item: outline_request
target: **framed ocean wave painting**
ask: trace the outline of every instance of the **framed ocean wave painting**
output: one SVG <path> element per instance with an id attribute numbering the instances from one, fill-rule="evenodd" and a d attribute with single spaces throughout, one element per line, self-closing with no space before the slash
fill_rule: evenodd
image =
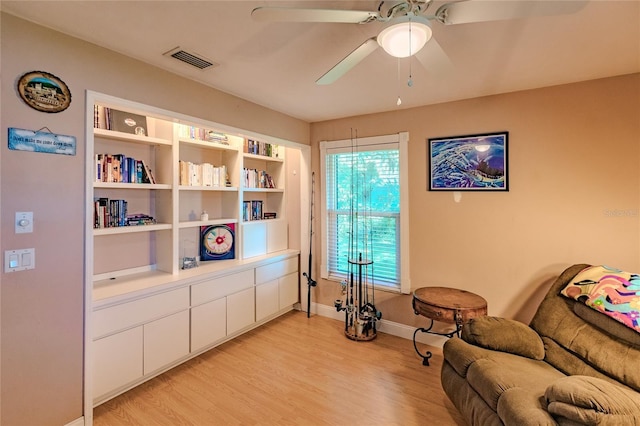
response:
<path id="1" fill-rule="evenodd" d="M 501 132 L 428 139 L 428 160 L 429 164 L 428 183 L 428 189 L 432 191 L 466 191 L 508 191 L 508 131 Z"/>

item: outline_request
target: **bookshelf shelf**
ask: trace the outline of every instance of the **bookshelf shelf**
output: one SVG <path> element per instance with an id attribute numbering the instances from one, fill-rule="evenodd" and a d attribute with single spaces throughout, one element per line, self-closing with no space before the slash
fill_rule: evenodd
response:
<path id="1" fill-rule="evenodd" d="M 265 161 L 277 163 L 284 163 L 284 159 L 279 157 L 272 157 L 263 155 L 259 155 L 247 153 L 243 153 L 243 157 L 246 159 L 252 159 L 261 161 Z"/>
<path id="2" fill-rule="evenodd" d="M 196 139 L 187 139 L 181 138 L 177 141 L 181 144 L 200 148 L 204 149 L 213 150 L 226 151 L 237 152 L 237 147 L 230 145 L 225 145 L 220 143 L 204 141 Z"/>
<path id="3" fill-rule="evenodd" d="M 124 183 L 102 182 L 93 182 L 93 188 L 115 189 L 136 190 L 167 190 L 172 188 L 172 185 L 168 184 L 163 184 L 131 183 Z"/>
<path id="4" fill-rule="evenodd" d="M 218 225 L 222 224 L 237 223 L 237 218 L 219 218 L 221 219 L 216 219 L 204 221 L 188 221 L 179 223 L 179 228 L 197 228 L 201 226 Z"/>
<path id="5" fill-rule="evenodd" d="M 142 136 L 118 131 L 102 129 L 98 128 L 93 128 L 94 135 L 107 139 L 126 142 L 150 145 L 161 145 L 172 146 L 173 142 L 169 140 L 161 138 L 146 136 Z"/>
<path id="6" fill-rule="evenodd" d="M 258 193 L 283 193 L 286 191 L 282 188 L 243 188 L 243 191 L 249 193 L 253 192 Z"/>
<path id="7" fill-rule="evenodd" d="M 94 236 L 111 235 L 137 233 L 159 231 L 164 230 L 168 230 L 172 229 L 172 224 L 155 224 L 151 225 L 123 226 L 118 227 L 102 228 L 95 228 L 93 231 Z"/>
<path id="8" fill-rule="evenodd" d="M 233 186 L 229 187 L 223 186 L 198 186 L 180 185 L 178 190 L 185 191 L 216 191 L 237 192 L 239 188 Z"/>

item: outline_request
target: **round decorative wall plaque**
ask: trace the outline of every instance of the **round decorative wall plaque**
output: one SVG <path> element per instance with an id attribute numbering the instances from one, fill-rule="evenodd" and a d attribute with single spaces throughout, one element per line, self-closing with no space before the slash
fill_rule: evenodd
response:
<path id="1" fill-rule="evenodd" d="M 49 113 L 56 113 L 67 109 L 71 102 L 71 93 L 68 87 L 62 80 L 50 73 L 39 71 L 31 71 L 21 76 L 18 81 L 17 88 L 20 96 L 26 104 L 36 110 Z"/>

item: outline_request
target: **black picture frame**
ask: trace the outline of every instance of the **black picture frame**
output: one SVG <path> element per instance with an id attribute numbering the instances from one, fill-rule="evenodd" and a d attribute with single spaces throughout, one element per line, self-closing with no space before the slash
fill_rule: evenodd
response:
<path id="1" fill-rule="evenodd" d="M 429 191 L 509 191 L 508 160 L 508 131 L 434 138 L 428 138 L 428 178 L 427 187 Z"/>

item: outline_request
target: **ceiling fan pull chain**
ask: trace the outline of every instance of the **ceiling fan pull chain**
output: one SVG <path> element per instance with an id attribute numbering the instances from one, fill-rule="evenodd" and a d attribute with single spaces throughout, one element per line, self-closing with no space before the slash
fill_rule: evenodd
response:
<path id="1" fill-rule="evenodd" d="M 411 49 L 412 47 L 412 28 L 411 21 L 409 21 L 409 78 L 407 82 L 407 86 L 411 88 L 413 84 L 412 77 L 412 62 L 413 53 Z"/>
<path id="2" fill-rule="evenodd" d="M 399 106 L 403 103 L 402 102 L 400 95 L 401 86 L 400 81 L 400 58 L 397 58 L 397 87 L 398 95 L 396 104 Z"/>

